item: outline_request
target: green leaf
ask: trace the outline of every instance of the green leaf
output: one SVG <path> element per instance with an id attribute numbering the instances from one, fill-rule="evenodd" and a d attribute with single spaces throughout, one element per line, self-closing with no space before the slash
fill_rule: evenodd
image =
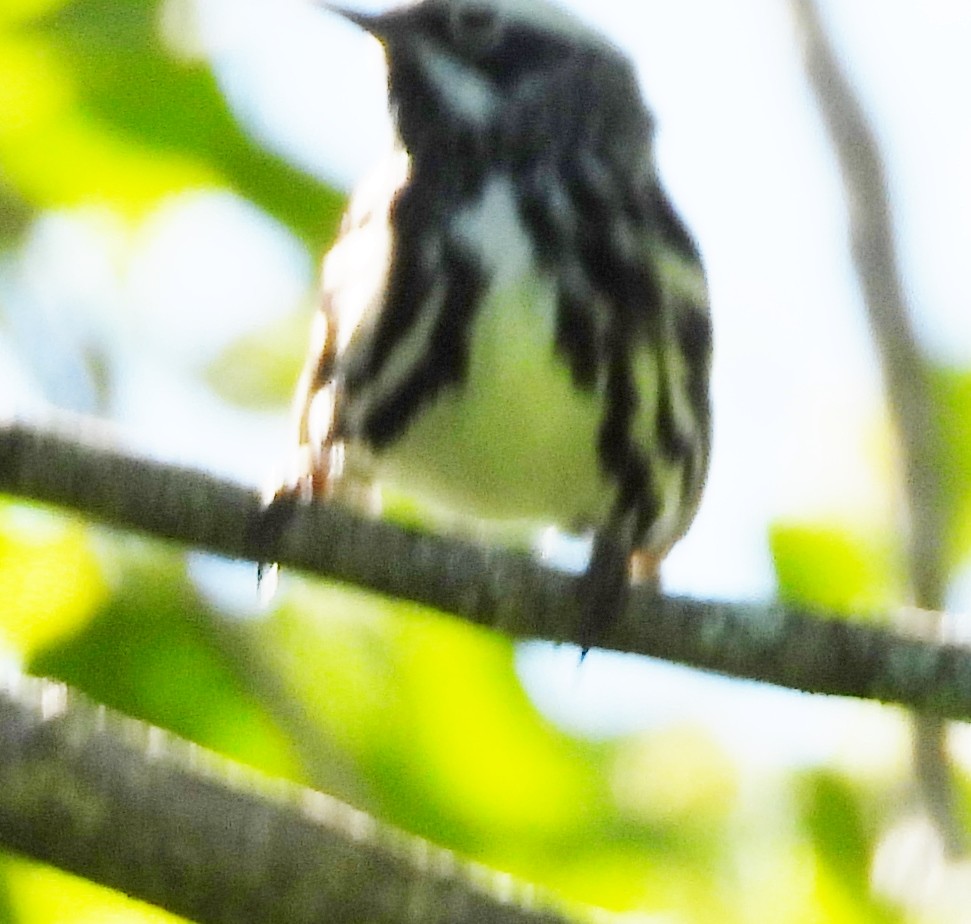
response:
<path id="1" fill-rule="evenodd" d="M 190 924 L 185 919 L 131 898 L 113 889 L 98 885 L 55 868 L 19 856 L 0 854 L 0 883 L 6 882 L 9 898 L 7 902 L 0 901 L 0 924 L 81 924 L 99 922 L 108 924 Z"/>
<path id="2" fill-rule="evenodd" d="M 296 587 L 266 627 L 262 649 L 278 661 L 278 672 L 328 735 L 345 747 L 359 766 L 366 767 L 385 816 L 409 829 L 447 839 L 454 846 L 470 850 L 487 835 L 529 839 L 549 830 L 572 831 L 590 811 L 590 788 L 594 779 L 588 753 L 542 722 L 515 679 L 512 647 L 508 641 L 410 605 L 343 588 Z"/>
<path id="3" fill-rule="evenodd" d="M 24 196 L 39 205 L 63 205 L 86 201 L 103 202 L 136 214 L 168 194 L 205 185 L 223 185 L 248 198 L 289 227 L 316 252 L 333 236 L 343 197 L 261 147 L 234 119 L 207 63 L 179 53 L 164 43 L 160 26 L 162 5 L 152 0 L 75 0 L 37 19 L 0 32 L 0 107 L 6 114 L 0 129 L 0 164 Z"/>
<path id="4" fill-rule="evenodd" d="M 901 920 L 901 914 L 873 895 L 870 880 L 870 867 L 876 844 L 877 831 L 869 830 L 865 823 L 863 809 L 865 792 L 833 772 L 817 771 L 803 775 L 797 780 L 796 795 L 802 822 L 815 849 L 819 866 L 817 888 L 820 905 L 827 921 L 855 922 L 864 920 L 876 924 Z"/>
<path id="5" fill-rule="evenodd" d="M 46 646 L 60 641 L 83 629 L 106 598 L 108 590 L 87 529 L 81 525 L 43 510 L 17 504 L 3 504 L 0 508 L 0 599 L 4 603 L 0 615 L 0 643 L 14 650 L 21 659 Z"/>
<path id="6" fill-rule="evenodd" d="M 253 696 L 231 652 L 227 652 L 218 628 L 221 617 L 205 604 L 188 581 L 181 557 L 129 539 L 114 565 L 121 575 L 114 593 L 80 634 L 38 651 L 29 664 L 30 672 L 58 678 L 83 690 L 93 698 L 123 712 L 170 729 L 180 735 L 272 773 L 299 778 L 299 770 L 288 743 Z"/>
<path id="7" fill-rule="evenodd" d="M 770 547 L 775 567 L 780 598 L 786 602 L 859 615 L 882 610 L 902 598 L 903 553 L 893 536 L 856 533 L 843 526 L 834 524 L 776 523 L 770 529 Z"/>

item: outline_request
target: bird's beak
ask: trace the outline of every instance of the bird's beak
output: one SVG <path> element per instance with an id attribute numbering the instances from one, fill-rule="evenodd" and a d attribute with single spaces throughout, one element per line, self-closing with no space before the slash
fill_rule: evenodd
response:
<path id="1" fill-rule="evenodd" d="M 384 18 L 379 14 L 367 13 L 331 3 L 320 3 L 323 9 L 336 14 L 358 26 L 376 37 L 380 38 L 382 34 L 381 24 Z"/>

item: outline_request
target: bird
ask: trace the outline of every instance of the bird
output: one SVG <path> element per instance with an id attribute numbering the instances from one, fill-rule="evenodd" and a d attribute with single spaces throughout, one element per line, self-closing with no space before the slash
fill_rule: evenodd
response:
<path id="1" fill-rule="evenodd" d="M 324 3 L 325 8 L 369 33 L 384 47 L 394 143 L 385 164 L 353 193 L 336 240 L 323 262 L 320 300 L 295 398 L 296 446 L 290 471 L 275 499 L 334 500 L 378 513 L 382 493 L 411 498 L 435 528 L 481 536 L 527 536 L 549 529 L 590 539 L 589 562 L 578 583 L 579 640 L 584 650 L 603 641 L 625 607 L 630 582 L 657 582 L 659 564 L 696 515 L 708 467 L 711 431 L 709 385 L 712 334 L 707 286 L 698 247 L 662 187 L 654 157 L 655 125 L 631 61 L 607 36 L 549 0 L 416 0 L 376 14 Z"/>

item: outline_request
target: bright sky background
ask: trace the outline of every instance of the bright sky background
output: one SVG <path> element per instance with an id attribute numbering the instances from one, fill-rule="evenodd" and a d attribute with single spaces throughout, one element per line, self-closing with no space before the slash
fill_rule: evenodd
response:
<path id="1" fill-rule="evenodd" d="M 636 59 L 646 97 L 658 116 L 661 175 L 701 246 L 710 280 L 716 334 L 714 458 L 709 486 L 696 526 L 670 557 L 665 573 L 667 589 L 702 596 L 766 598 L 773 589 L 765 526 L 777 517 L 832 514 L 895 527 L 889 515 L 892 471 L 874 480 L 889 443 L 879 412 L 879 381 L 846 248 L 845 211 L 835 164 L 803 76 L 797 35 L 784 0 L 575 0 L 568 4 L 608 33 Z M 139 230 L 123 299 L 139 342 L 119 418 L 138 446 L 262 483 L 284 455 L 288 423 L 277 415 L 257 422 L 183 388 L 171 374 L 172 362 L 204 362 L 233 339 L 299 307 L 315 271 L 313 259 L 252 208 L 220 193 L 175 199 Z M 971 4 L 958 0 L 826 0 L 826 16 L 885 148 L 907 290 L 925 343 L 941 361 L 971 367 L 971 179 Z M 379 160 L 387 139 L 383 72 L 378 45 L 337 18 L 299 0 L 196 0 L 199 34 L 239 115 L 274 148 L 321 176 L 347 187 Z M 688 671 L 594 653 L 577 672 L 575 652 L 529 645 L 521 656 L 524 680 L 543 709 L 571 726 L 604 733 L 680 716 L 706 717 L 736 743 L 755 732 L 766 747 L 809 755 L 830 747 L 847 729 L 833 717 L 853 712 L 851 706 L 735 684 L 730 702 L 723 682 Z M 57 311 L 66 286 L 79 309 L 76 336 L 122 316 L 105 296 L 123 248 L 121 231 L 77 215 L 43 220 L 35 231 L 26 262 L 60 267 L 34 296 L 30 311 Z M 971 612 L 970 576 L 953 596 L 952 605 Z M 70 360 L 54 340 L 44 348 L 52 363 Z"/>

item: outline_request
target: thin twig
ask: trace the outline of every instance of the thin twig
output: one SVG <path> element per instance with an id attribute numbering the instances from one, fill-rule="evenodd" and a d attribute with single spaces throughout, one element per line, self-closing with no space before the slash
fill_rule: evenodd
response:
<path id="1" fill-rule="evenodd" d="M 388 523 L 366 519 L 334 505 L 299 506 L 276 547 L 257 547 L 251 537 L 262 506 L 258 492 L 193 470 L 138 458 L 94 437 L 78 422 L 66 428 L 40 429 L 16 423 L 0 428 L 0 491 L 67 507 L 90 518 L 238 558 L 270 560 L 436 608 L 516 637 L 578 643 L 581 631 L 575 577 L 547 568 L 524 554 L 406 530 Z M 868 698 L 904 705 L 943 717 L 971 719 L 971 652 L 960 647 L 904 637 L 867 621 L 855 621 L 773 604 L 731 604 L 657 595 L 649 590 L 634 589 L 627 610 L 604 641 L 604 646 L 806 691 Z"/>

